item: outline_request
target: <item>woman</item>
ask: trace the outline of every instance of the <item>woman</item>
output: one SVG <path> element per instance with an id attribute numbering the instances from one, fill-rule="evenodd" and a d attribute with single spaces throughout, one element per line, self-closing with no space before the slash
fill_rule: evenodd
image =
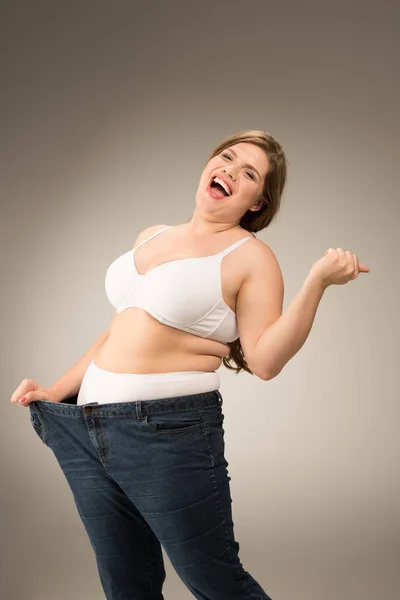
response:
<path id="1" fill-rule="evenodd" d="M 271 599 L 242 565 L 239 558 L 239 543 L 235 540 L 227 462 L 224 456 L 224 418 L 217 370 L 222 363 L 238 372 L 244 370 L 266 381 L 277 375 L 308 337 L 322 293 L 330 284 L 343 284 L 370 269 L 358 265 L 358 258 L 347 251 L 330 249 L 313 266 L 300 293 L 282 316 L 283 278 L 273 251 L 252 234 L 268 226 L 278 212 L 286 177 L 286 159 L 280 145 L 267 133 L 251 130 L 237 133 L 221 142 L 208 159 L 200 179 L 193 216 L 189 222 L 175 226 L 158 225 L 141 232 L 132 248 L 112 262 L 106 273 L 106 293 L 116 312 L 108 330 L 100 336 L 85 355 L 49 389 L 31 380 L 23 379 L 10 400 L 30 407 L 31 423 L 42 441 L 53 451 L 71 488 L 81 518 L 93 548 L 106 599 L 163 599 L 162 589 L 165 573 L 161 547 L 165 550 L 180 578 L 196 598 L 215 600 Z"/>

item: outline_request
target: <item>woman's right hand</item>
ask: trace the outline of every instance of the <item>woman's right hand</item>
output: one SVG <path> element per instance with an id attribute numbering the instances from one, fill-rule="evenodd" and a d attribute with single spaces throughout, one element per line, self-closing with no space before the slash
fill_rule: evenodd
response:
<path id="1" fill-rule="evenodd" d="M 58 402 L 55 392 L 49 388 L 44 388 L 34 381 L 29 379 L 24 379 L 15 390 L 11 397 L 11 402 L 24 407 L 28 406 L 32 401 L 43 400 L 50 402 Z"/>

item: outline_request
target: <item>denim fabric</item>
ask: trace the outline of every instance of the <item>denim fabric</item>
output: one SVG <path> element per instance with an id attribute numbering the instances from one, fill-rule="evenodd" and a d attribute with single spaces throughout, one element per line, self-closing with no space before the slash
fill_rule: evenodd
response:
<path id="1" fill-rule="evenodd" d="M 163 399 L 117 403 L 76 405 L 77 395 L 56 403 L 39 400 L 29 404 L 31 424 L 41 440 L 54 454 L 67 480 L 94 552 L 102 586 L 107 600 L 164 600 L 162 588 L 166 576 L 161 548 L 163 547 L 178 575 L 195 598 L 203 600 L 272 600 L 244 568 L 239 558 L 239 543 L 235 541 L 227 460 L 224 456 L 224 432 L 221 393 L 215 391 Z"/>

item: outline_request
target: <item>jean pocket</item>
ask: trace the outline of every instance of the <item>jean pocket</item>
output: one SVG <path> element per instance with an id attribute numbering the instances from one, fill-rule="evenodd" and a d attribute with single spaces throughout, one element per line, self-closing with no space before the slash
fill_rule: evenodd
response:
<path id="1" fill-rule="evenodd" d="M 153 433 L 183 433 L 197 428 L 203 425 L 204 420 L 199 410 L 195 409 L 193 410 L 179 411 L 175 412 L 151 413 L 145 416 L 143 422 Z"/>
<path id="2" fill-rule="evenodd" d="M 41 420 L 40 414 L 36 406 L 35 407 L 33 402 L 29 404 L 30 414 L 30 421 L 36 433 L 42 442 L 46 445 L 46 434 L 42 419 Z"/>
<path id="3" fill-rule="evenodd" d="M 156 433 L 181 433 L 192 430 L 204 425 L 204 423 L 217 423 L 222 424 L 224 417 L 220 404 L 216 404 L 204 408 L 194 409 L 184 411 L 156 413 L 146 415 L 143 421 L 147 428 Z"/>

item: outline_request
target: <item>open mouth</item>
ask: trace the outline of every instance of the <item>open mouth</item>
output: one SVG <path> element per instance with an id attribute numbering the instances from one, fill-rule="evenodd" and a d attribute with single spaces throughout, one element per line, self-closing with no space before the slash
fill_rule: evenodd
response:
<path id="1" fill-rule="evenodd" d="M 220 198 L 218 199 L 224 198 L 231 195 L 224 186 L 222 182 L 218 181 L 218 177 L 214 176 L 211 179 L 207 189 L 208 189 L 209 193 L 215 198 Z"/>

